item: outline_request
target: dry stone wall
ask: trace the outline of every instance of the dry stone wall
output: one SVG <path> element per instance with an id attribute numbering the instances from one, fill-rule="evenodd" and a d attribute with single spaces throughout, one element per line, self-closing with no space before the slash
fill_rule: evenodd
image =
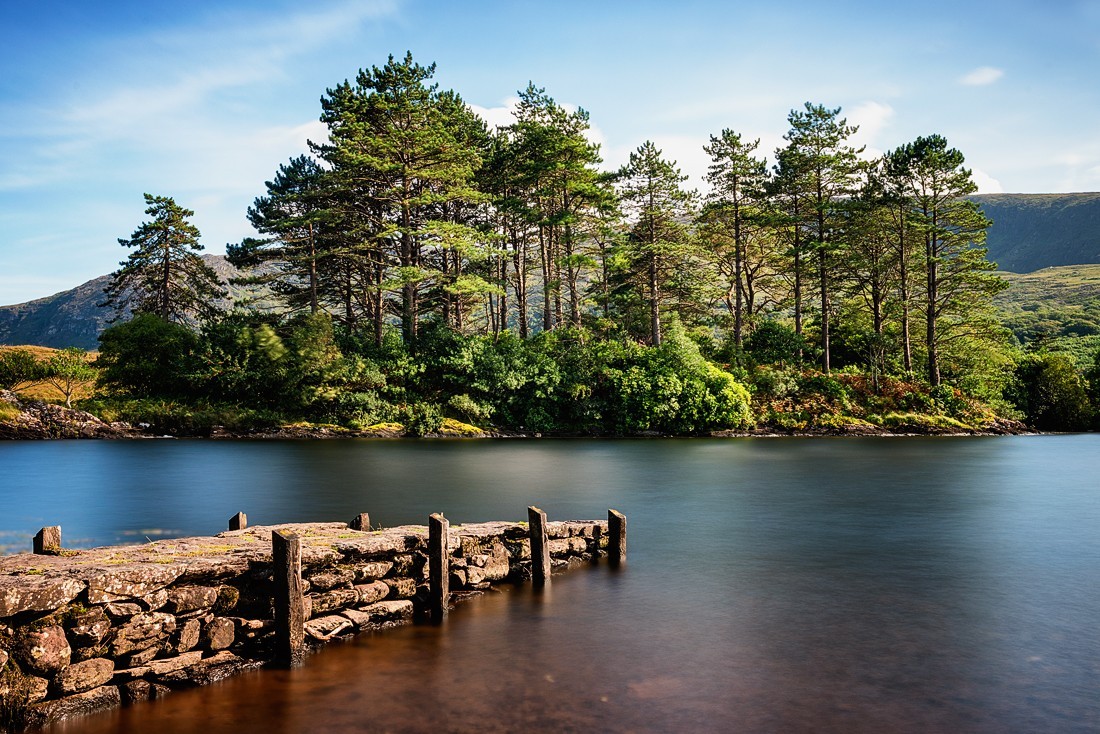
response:
<path id="1" fill-rule="evenodd" d="M 429 607 L 428 527 L 406 526 L 383 530 L 353 529 L 343 522 L 244 527 L 214 536 L 163 540 L 142 545 L 72 551 L 53 548 L 48 555 L 26 554 L 0 557 L 0 731 L 12 731 L 114 706 L 158 698 L 175 689 L 214 682 L 239 671 L 269 663 L 276 657 L 273 599 L 272 531 L 298 536 L 301 550 L 302 606 L 306 644 L 316 646 L 339 637 L 427 618 Z M 448 585 L 453 599 L 485 590 L 494 584 L 527 580 L 531 574 L 531 543 L 527 523 L 494 522 L 451 526 L 447 532 Z M 548 522 L 547 543 L 555 569 L 593 561 L 602 554 L 607 535 L 606 521 Z"/>

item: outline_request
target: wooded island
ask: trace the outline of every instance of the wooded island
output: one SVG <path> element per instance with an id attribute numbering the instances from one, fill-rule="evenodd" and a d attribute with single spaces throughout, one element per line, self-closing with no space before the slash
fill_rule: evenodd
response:
<path id="1" fill-rule="evenodd" d="M 247 214 L 259 236 L 226 247 L 230 262 L 247 271 L 254 302 L 225 310 L 223 285 L 203 260 L 193 213 L 168 197 L 146 195 L 148 220 L 120 243 L 131 250 L 104 293 L 120 317 L 103 335 L 94 368 L 98 390 L 80 406 L 102 417 L 198 434 L 220 425 L 241 432 L 295 422 L 422 435 L 439 432 L 446 418 L 506 432 L 603 435 L 647 433 L 695 434 L 763 427 L 784 431 L 975 431 L 1020 417 L 1039 429 L 1085 429 L 1093 422 L 1100 382 L 1100 360 L 1084 375 L 1063 355 L 1023 351 L 993 310 L 993 297 L 1007 285 L 986 257 L 985 234 L 990 222 L 968 197 L 977 190 L 962 154 L 935 133 L 904 144 L 870 161 L 839 110 L 809 103 L 789 113 L 786 141 L 769 166 L 755 141 L 726 128 L 704 147 L 711 159 L 705 195 L 684 188 L 686 177 L 651 141 L 641 145 L 618 171 L 604 171 L 586 111 L 563 106 L 533 83 L 520 93 L 513 125 L 492 129 L 459 96 L 432 83 L 435 65 L 421 66 L 407 54 L 326 91 L 320 102 L 328 136 L 280 167 Z M 35 367 L 11 350 L 0 354 L 0 389 L 35 379 Z"/>

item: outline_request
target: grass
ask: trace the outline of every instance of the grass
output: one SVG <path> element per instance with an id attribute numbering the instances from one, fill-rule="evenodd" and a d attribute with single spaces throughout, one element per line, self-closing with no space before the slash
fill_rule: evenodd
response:
<path id="1" fill-rule="evenodd" d="M 20 387 L 16 391 L 19 395 L 30 399 L 53 403 L 65 403 L 64 395 L 54 387 L 45 383 L 35 383 Z M 46 361 L 59 351 L 53 348 L 30 345 L 0 346 L 0 352 L 7 350 L 24 350 L 29 352 L 40 362 Z M 94 397 L 96 391 L 94 379 L 79 384 L 72 397 L 74 402 Z M 98 353 L 89 353 L 88 361 L 94 363 Z M 0 413 L 0 420 L 10 419 Z"/>

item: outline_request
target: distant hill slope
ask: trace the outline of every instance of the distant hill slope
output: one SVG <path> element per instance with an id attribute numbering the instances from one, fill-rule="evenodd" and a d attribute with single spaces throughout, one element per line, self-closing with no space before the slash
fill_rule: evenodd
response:
<path id="1" fill-rule="evenodd" d="M 1100 263 L 1100 193 L 1073 193 L 1069 194 L 991 194 L 972 197 L 994 223 L 988 234 L 989 257 L 1003 270 L 1024 273 L 1054 266 Z"/>
<path id="2" fill-rule="evenodd" d="M 58 348 L 73 346 L 89 349 L 97 349 L 99 333 L 109 325 L 109 319 L 114 315 L 113 310 L 102 308 L 97 305 L 104 299 L 103 290 L 111 277 L 106 275 L 89 281 L 73 289 L 21 304 L 0 307 L 0 344 L 15 345 L 35 345 Z M 222 256 L 208 254 L 202 257 L 216 272 L 225 284 L 240 273 Z M 232 300 L 241 296 L 239 289 L 228 286 Z"/>

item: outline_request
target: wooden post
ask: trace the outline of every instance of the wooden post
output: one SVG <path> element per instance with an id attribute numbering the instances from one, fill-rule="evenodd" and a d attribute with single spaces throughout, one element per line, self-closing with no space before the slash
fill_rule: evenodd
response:
<path id="1" fill-rule="evenodd" d="M 228 528 L 230 531 L 247 529 L 247 516 L 244 512 L 239 512 L 229 519 Z"/>
<path id="2" fill-rule="evenodd" d="M 305 622 L 301 570 L 301 550 L 300 539 L 296 534 L 276 530 L 272 532 L 272 548 L 274 616 L 275 628 L 275 659 L 278 664 L 286 666 L 296 666 L 301 664 L 304 658 Z"/>
<path id="3" fill-rule="evenodd" d="M 548 542 L 546 513 L 535 506 L 530 506 L 528 510 L 532 568 L 532 580 L 537 585 L 550 584 L 551 570 L 551 563 Z"/>
<path id="4" fill-rule="evenodd" d="M 360 513 L 348 523 L 348 528 L 359 531 L 370 531 L 370 519 L 368 513 Z"/>
<path id="5" fill-rule="evenodd" d="M 33 538 L 33 553 L 40 555 L 48 555 L 58 553 L 61 549 L 61 526 L 49 526 L 41 529 Z"/>
<path id="6" fill-rule="evenodd" d="M 626 517 L 621 513 L 613 509 L 608 509 L 608 545 L 607 550 L 610 561 L 614 564 L 626 561 L 626 528 L 627 524 Z"/>
<path id="7" fill-rule="evenodd" d="M 428 551 L 430 599 L 429 614 L 432 623 L 440 623 L 447 616 L 449 599 L 449 551 L 448 544 L 449 522 L 442 514 L 436 513 L 429 516 L 429 532 Z"/>

